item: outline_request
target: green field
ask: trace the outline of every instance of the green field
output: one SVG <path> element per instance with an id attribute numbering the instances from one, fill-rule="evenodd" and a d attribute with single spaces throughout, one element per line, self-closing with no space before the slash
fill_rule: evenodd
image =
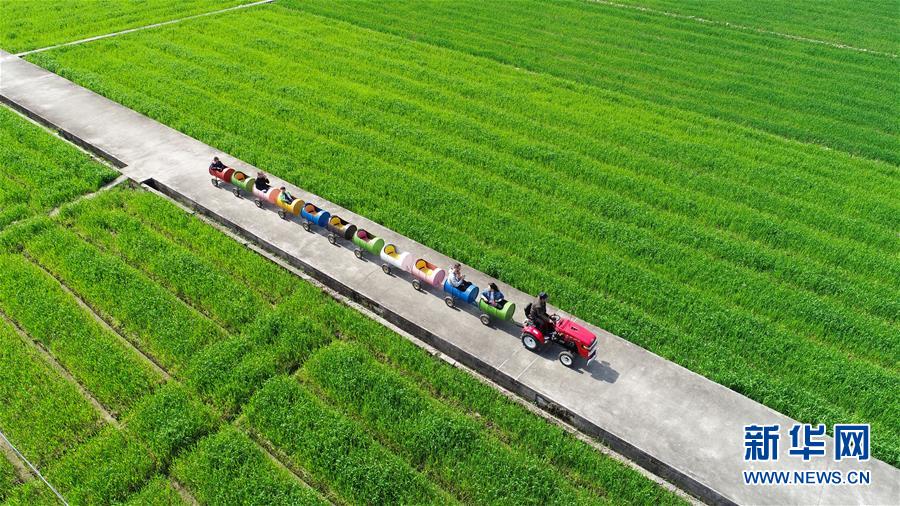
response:
<path id="1" fill-rule="evenodd" d="M 0 0 L 0 49 L 13 53 L 41 48 L 137 27 L 203 13 L 252 2 L 253 0 L 136 0 L 122 1 L 100 0 Z"/>
<path id="2" fill-rule="evenodd" d="M 687 16 L 698 16 L 711 21 L 732 23 L 755 29 L 772 31 L 870 50 L 896 54 L 900 48 L 900 7 L 896 0 L 883 0 L 860 2 L 853 0 L 805 0 L 789 2 L 778 0 L 758 0 L 751 2 L 740 0 L 618 0 L 614 3 L 654 9 Z"/>
<path id="3" fill-rule="evenodd" d="M 586 504 L 681 503 L 680 499 L 624 465 L 590 447 L 461 370 L 452 367 L 161 198 L 140 190 L 116 188 L 63 208 L 56 217 L 35 217 L 7 227 L 0 235 L 0 388 L 7 402 L 0 410 L 0 427 L 70 503 L 184 504 L 177 485 L 203 504 L 446 503 Z M 2 482 L 11 505 L 53 501 L 48 489 L 35 479 L 23 485 Z M 349 402 L 347 385 L 374 384 L 364 404 Z M 76 382 L 119 422 L 110 422 L 76 389 Z M 263 448 L 271 449 L 294 474 L 272 460 Z M 51 359 L 71 374 L 71 381 L 54 371 Z M 326 364 L 347 363 L 338 375 Z M 389 396 L 392 406 L 378 402 Z M 490 472 L 500 479 L 483 479 Z"/>
<path id="4" fill-rule="evenodd" d="M 348 10 L 330 2 L 288 2 L 37 55 L 32 60 L 100 93 L 529 292 L 548 289 L 559 306 L 794 418 L 829 425 L 854 419 L 872 423 L 875 455 L 897 466 L 900 462 L 900 337 L 900 261 L 900 192 L 896 60 L 742 31 L 584 3 L 473 4 L 463 29 L 456 8 L 417 9 L 417 3 L 360 3 Z M 238 403 L 248 395 L 237 388 L 214 394 Z M 772 68 L 792 68 L 785 79 Z M 568 38 L 558 41 L 563 24 Z"/>
<path id="5" fill-rule="evenodd" d="M 115 171 L 94 161 L 87 155 L 62 140 L 47 134 L 45 130 L 6 108 L 0 108 L 0 231 L 11 223 L 41 212 L 46 212 L 78 196 L 95 190 L 116 177 Z"/>

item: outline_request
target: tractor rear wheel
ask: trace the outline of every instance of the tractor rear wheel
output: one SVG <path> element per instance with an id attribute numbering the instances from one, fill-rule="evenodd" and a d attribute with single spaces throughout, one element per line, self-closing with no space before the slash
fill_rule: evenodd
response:
<path id="1" fill-rule="evenodd" d="M 421 284 L 419 280 L 413 280 L 412 283 L 413 288 L 418 291 L 421 291 Z"/>
<path id="2" fill-rule="evenodd" d="M 455 304 L 454 299 L 450 296 L 446 296 L 444 299 L 446 305 L 451 308 L 454 308 Z"/>
<path id="3" fill-rule="evenodd" d="M 558 359 L 564 366 L 568 367 L 572 367 L 574 363 L 574 356 L 569 351 L 564 351 L 559 354 Z"/>
<path id="4" fill-rule="evenodd" d="M 538 342 L 532 334 L 526 332 L 522 334 L 521 339 L 523 344 L 525 348 L 531 351 L 536 351 L 539 346 Z"/>
<path id="5" fill-rule="evenodd" d="M 391 273 L 391 268 L 390 266 L 386 264 L 382 264 L 381 269 L 382 267 L 382 271 L 387 275 L 390 275 Z"/>

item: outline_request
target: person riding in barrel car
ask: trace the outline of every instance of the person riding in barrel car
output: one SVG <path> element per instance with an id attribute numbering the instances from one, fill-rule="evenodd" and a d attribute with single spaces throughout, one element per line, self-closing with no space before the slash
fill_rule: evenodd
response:
<path id="1" fill-rule="evenodd" d="M 218 157 L 214 157 L 212 163 L 211 163 L 209 168 L 210 170 L 214 170 L 220 172 L 224 171 L 224 170 L 228 167 L 223 164 Z"/>
<path id="2" fill-rule="evenodd" d="M 281 192 L 279 197 L 285 204 L 289 205 L 293 203 L 296 198 L 288 192 L 285 186 L 280 187 Z"/>
<path id="3" fill-rule="evenodd" d="M 489 305 L 497 309 L 503 309 L 503 308 L 507 302 L 504 296 L 495 283 L 491 282 L 488 289 L 483 291 L 481 295 L 483 300 Z"/>
<path id="4" fill-rule="evenodd" d="M 546 306 L 548 295 L 546 292 L 541 292 L 535 302 L 531 304 L 529 317 L 533 324 L 537 328 L 543 333 L 548 336 L 555 332 L 555 324 L 551 316 L 547 313 Z"/>
<path id="5" fill-rule="evenodd" d="M 465 275 L 461 273 L 461 263 L 454 263 L 449 270 L 449 274 L 448 281 L 450 285 L 457 289 L 461 291 L 465 291 L 471 284 L 470 282 L 465 280 Z"/>
<path id="6" fill-rule="evenodd" d="M 260 171 L 257 176 L 254 184 L 256 189 L 263 192 L 267 192 L 270 188 L 270 184 L 268 179 L 265 174 L 265 173 Z"/>

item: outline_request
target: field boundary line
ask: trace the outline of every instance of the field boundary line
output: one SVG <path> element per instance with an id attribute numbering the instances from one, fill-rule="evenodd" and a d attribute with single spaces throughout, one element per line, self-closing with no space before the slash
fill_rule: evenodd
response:
<path id="1" fill-rule="evenodd" d="M 169 474 L 169 481 L 172 486 L 181 498 L 183 500 L 188 504 L 192 506 L 199 506 L 199 501 L 191 494 L 189 490 L 175 478 Z"/>
<path id="2" fill-rule="evenodd" d="M 29 468 L 25 461 L 20 458 L 14 448 L 9 441 L 5 439 L 0 440 L 0 453 L 2 453 L 4 457 L 13 467 L 19 484 L 23 484 L 34 479 L 34 475 Z"/>
<path id="3" fill-rule="evenodd" d="M 86 302 L 80 296 L 55 274 L 49 270 L 36 259 L 26 252 L 22 254 L 33 264 L 54 280 L 66 294 L 73 298 L 77 305 L 87 312 L 101 327 L 110 332 L 128 349 L 139 356 L 139 358 L 148 363 L 154 371 L 161 375 L 165 381 L 173 381 L 173 376 L 150 356 L 146 354 L 129 339 L 123 335 L 106 321 L 95 309 Z"/>
<path id="4" fill-rule="evenodd" d="M 64 497 L 58 492 L 54 486 L 47 481 L 36 467 L 32 465 L 28 459 L 22 455 L 14 445 L 10 442 L 2 431 L 0 431 L 0 438 L 2 438 L 4 445 L 9 447 L 31 470 L 54 494 L 65 506 L 69 506 Z"/>
<path id="5" fill-rule="evenodd" d="M 889 52 L 876 50 L 837 42 L 819 39 L 761 28 L 725 21 L 706 18 L 698 16 L 662 10 L 636 5 L 629 5 L 607 0 L 585 0 L 586 2 L 598 4 L 621 9 L 633 10 L 648 13 L 662 15 L 667 17 L 695 21 L 702 24 L 719 26 L 766 35 L 771 35 L 787 39 L 827 46 L 832 48 L 850 50 L 858 52 L 893 58 L 898 58 L 897 54 Z"/>
<path id="6" fill-rule="evenodd" d="M 270 251 L 221 222 L 155 188 L 146 182 L 140 184 L 134 180 L 133 184 L 168 201 L 186 213 L 191 215 L 275 264 L 316 287 L 336 301 L 347 306 L 408 340 L 430 355 L 466 372 L 480 382 L 494 389 L 507 398 L 550 423 L 555 424 L 584 443 L 634 470 L 667 490 L 676 494 L 683 499 L 695 505 L 702 504 L 696 497 L 656 474 L 584 432 L 535 403 L 529 401 L 477 370 L 457 360 L 385 318 L 375 309 L 344 295 L 335 289 L 325 284 L 277 254 Z"/>
<path id="7" fill-rule="evenodd" d="M 276 0 L 259 0 L 254 2 L 245 4 L 238 5 L 214 11 L 200 13 L 180 18 L 164 21 L 142 26 L 95 36 L 36 49 L 24 51 L 16 54 L 13 56 L 22 57 L 32 54 L 53 50 L 63 47 L 81 44 L 103 39 L 145 30 L 177 23 L 202 17 L 214 15 L 247 8 L 274 2 Z"/>
<path id="8" fill-rule="evenodd" d="M 26 332 L 2 310 L 0 310 L 0 318 L 13 328 L 19 336 L 26 344 L 34 347 L 44 361 L 67 381 L 74 386 L 79 392 L 99 413 L 104 421 L 118 428 L 121 428 L 119 421 L 113 416 L 111 411 L 105 406 L 61 364 L 57 360 L 49 350 L 41 343 L 33 338 Z"/>

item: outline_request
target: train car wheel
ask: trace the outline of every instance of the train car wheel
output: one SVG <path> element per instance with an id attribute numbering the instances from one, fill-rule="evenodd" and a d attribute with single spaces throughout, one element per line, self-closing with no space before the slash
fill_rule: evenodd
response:
<path id="1" fill-rule="evenodd" d="M 233 195 L 238 198 L 240 198 L 240 190 L 237 188 L 233 188 L 232 191 Z"/>
<path id="2" fill-rule="evenodd" d="M 215 187 L 219 187 L 219 180 L 216 178 L 212 178 L 211 181 L 212 185 Z"/>
<path id="3" fill-rule="evenodd" d="M 263 206 L 263 204 L 261 200 L 257 199 L 254 200 L 255 205 L 259 208 L 262 208 Z"/>
<path id="4" fill-rule="evenodd" d="M 490 316 L 486 314 L 481 314 L 480 319 L 481 323 L 486 326 L 490 326 L 491 320 Z"/>
<path id="5" fill-rule="evenodd" d="M 336 245 L 337 239 L 335 235 L 336 234 L 331 233 L 333 234 L 329 234 L 328 239 L 329 243 L 333 244 L 331 245 Z"/>
<path id="6" fill-rule="evenodd" d="M 307 232 L 311 232 L 311 226 L 309 222 L 308 221 L 304 221 L 302 224 L 303 229 L 307 231 Z"/>
<path id="7" fill-rule="evenodd" d="M 451 308 L 454 308 L 455 304 L 454 299 L 450 296 L 446 296 L 444 299 L 446 305 Z"/>
<path id="8" fill-rule="evenodd" d="M 279 217 L 286 220 L 287 218 L 285 211 L 281 210 L 279 210 L 278 213 Z"/>
<path id="9" fill-rule="evenodd" d="M 390 266 L 386 264 L 382 264 L 381 269 L 382 267 L 382 271 L 387 275 L 390 275 L 391 273 L 391 268 Z"/>
<path id="10" fill-rule="evenodd" d="M 412 283 L 413 288 L 418 291 L 422 290 L 421 289 L 421 283 L 417 280 L 413 280 Z"/>
<path id="11" fill-rule="evenodd" d="M 355 249 L 354 251 L 354 255 L 359 259 L 362 259 L 363 253 L 361 249 Z"/>

